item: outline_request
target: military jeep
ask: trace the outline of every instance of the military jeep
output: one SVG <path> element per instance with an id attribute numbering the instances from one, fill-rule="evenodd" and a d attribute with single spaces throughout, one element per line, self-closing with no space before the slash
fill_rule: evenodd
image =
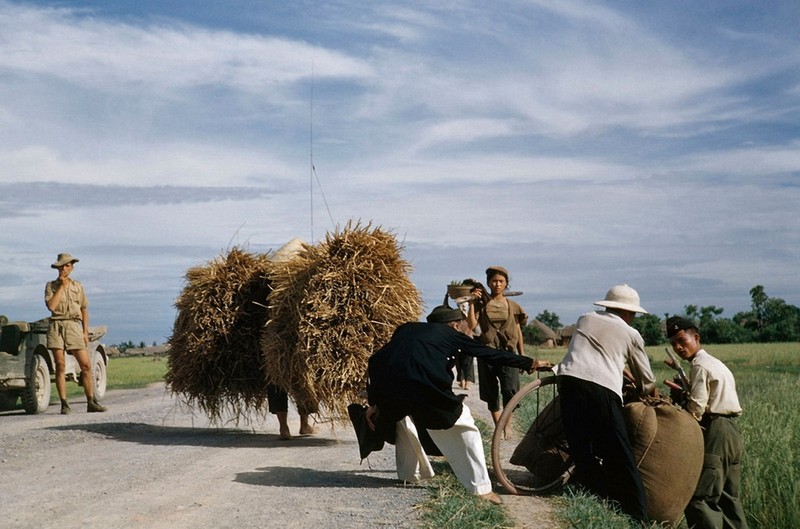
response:
<path id="1" fill-rule="evenodd" d="M 4 316 L 0 316 L 0 411 L 15 409 L 19 398 L 26 413 L 31 414 L 44 413 L 49 405 L 51 396 L 51 382 L 55 382 L 55 366 L 52 353 L 46 347 L 46 334 L 49 323 L 49 317 L 34 322 L 8 321 Z M 106 327 L 90 327 L 88 351 L 91 358 L 95 397 L 101 399 L 106 391 L 108 359 L 105 348 L 99 341 L 107 332 Z M 82 386 L 80 366 L 72 355 L 66 354 L 66 380 L 75 382 Z"/>

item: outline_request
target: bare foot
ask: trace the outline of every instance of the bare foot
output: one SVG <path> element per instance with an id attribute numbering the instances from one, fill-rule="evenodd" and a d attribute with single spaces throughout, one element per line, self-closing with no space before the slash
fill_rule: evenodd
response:
<path id="1" fill-rule="evenodd" d="M 493 492 L 488 493 L 477 496 L 481 499 L 487 501 L 495 505 L 503 505 L 503 500 L 497 494 Z"/>
<path id="2" fill-rule="evenodd" d="M 315 429 L 309 424 L 309 414 L 300 414 L 300 427 L 299 431 L 300 435 L 312 435 L 316 433 Z"/>
<path id="3" fill-rule="evenodd" d="M 288 427 L 284 428 L 285 427 L 281 427 L 279 433 L 279 439 L 282 440 L 289 440 L 293 437 L 291 435 Z"/>
<path id="4" fill-rule="evenodd" d="M 299 431 L 300 435 L 312 435 L 316 433 L 316 429 L 311 426 L 306 424 L 307 425 L 301 425 L 300 429 Z"/>

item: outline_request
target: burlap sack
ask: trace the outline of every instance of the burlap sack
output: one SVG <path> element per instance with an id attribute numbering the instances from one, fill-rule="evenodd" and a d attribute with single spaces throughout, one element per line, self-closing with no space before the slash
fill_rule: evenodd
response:
<path id="1" fill-rule="evenodd" d="M 704 445 L 702 431 L 696 420 L 687 412 L 673 405 L 666 399 L 646 399 L 646 401 L 629 403 L 624 406 L 624 415 L 636 462 L 643 481 L 647 500 L 647 513 L 651 520 L 668 523 L 675 527 L 682 518 L 684 509 L 693 495 L 702 469 L 704 457 Z"/>
<path id="2" fill-rule="evenodd" d="M 561 448 L 566 447 L 561 418 L 559 399 L 557 395 L 538 415 L 529 428 L 526 434 L 515 449 L 510 459 L 511 464 L 522 466 L 529 470 L 533 475 L 535 483 L 540 484 L 550 483 L 558 478 L 566 470 L 568 454 Z"/>

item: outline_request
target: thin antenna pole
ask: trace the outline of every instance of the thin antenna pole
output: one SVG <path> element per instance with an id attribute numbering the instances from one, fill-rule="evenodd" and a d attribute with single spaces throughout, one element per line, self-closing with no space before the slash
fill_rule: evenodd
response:
<path id="1" fill-rule="evenodd" d="M 311 68 L 310 108 L 309 136 L 310 168 L 310 185 L 309 189 L 310 195 L 310 214 L 311 244 L 314 244 L 314 214 L 313 199 L 314 177 L 313 141 L 313 119 L 314 83 L 314 66 L 312 60 Z"/>

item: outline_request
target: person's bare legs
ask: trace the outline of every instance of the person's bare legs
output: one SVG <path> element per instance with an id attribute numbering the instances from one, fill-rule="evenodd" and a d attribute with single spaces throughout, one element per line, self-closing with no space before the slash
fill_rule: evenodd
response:
<path id="1" fill-rule="evenodd" d="M 97 403 L 94 396 L 93 377 L 92 366 L 88 351 L 84 349 L 72 350 L 68 352 L 77 360 L 80 367 L 81 373 L 81 383 L 83 386 L 87 402 L 87 412 L 105 412 L 106 408 Z"/>
<path id="2" fill-rule="evenodd" d="M 498 410 L 496 411 L 490 411 L 493 421 L 495 428 L 496 428 L 499 422 L 503 410 Z M 509 420 L 504 430 L 503 435 L 503 439 L 508 439 L 510 435 L 511 431 L 511 420 Z"/>
<path id="3" fill-rule="evenodd" d="M 309 423 L 309 414 L 300 414 L 300 428 L 299 433 L 302 435 L 312 435 L 316 433 L 316 430 Z"/>
<path id="4" fill-rule="evenodd" d="M 72 411 L 67 401 L 65 371 L 65 351 L 62 349 L 52 349 L 55 367 L 56 388 L 61 404 L 61 414 L 68 414 Z"/>
<path id="5" fill-rule="evenodd" d="M 282 440 L 288 440 L 292 437 L 289 429 L 288 422 L 288 412 L 276 412 L 275 414 L 279 422 L 279 438 Z"/>

